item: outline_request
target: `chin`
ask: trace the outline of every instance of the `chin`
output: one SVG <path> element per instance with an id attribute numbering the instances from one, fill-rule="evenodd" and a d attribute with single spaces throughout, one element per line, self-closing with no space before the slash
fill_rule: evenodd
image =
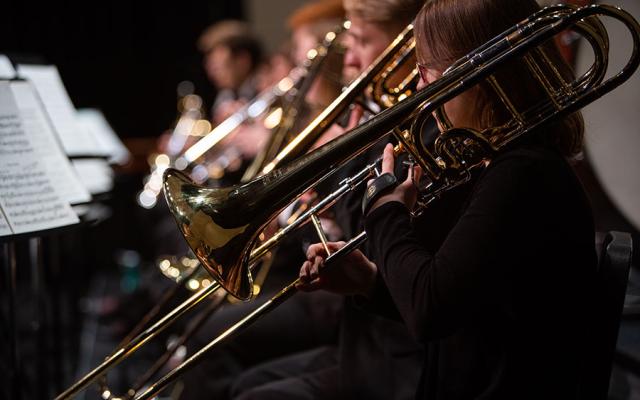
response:
<path id="1" fill-rule="evenodd" d="M 354 67 L 344 67 L 343 70 L 343 78 L 342 78 L 346 86 L 346 84 L 348 84 L 354 80 L 359 76 L 360 72 L 360 70 Z"/>

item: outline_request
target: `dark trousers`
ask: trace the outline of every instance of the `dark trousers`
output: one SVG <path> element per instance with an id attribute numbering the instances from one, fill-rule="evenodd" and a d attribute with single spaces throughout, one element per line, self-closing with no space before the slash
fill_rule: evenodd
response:
<path id="1" fill-rule="evenodd" d="M 297 400 L 341 399 L 340 381 L 341 383 L 336 346 L 326 346 L 274 360 L 255 367 L 245 372 L 235 381 L 231 390 L 231 398 L 238 400 L 252 400 L 257 399 L 268 400 L 272 399 Z"/>
<path id="2" fill-rule="evenodd" d="M 265 361 L 286 355 L 335 342 L 337 334 L 338 313 L 342 306 L 342 297 L 324 292 L 298 293 L 273 311 L 236 336 L 224 342 L 207 356 L 205 360 L 188 372 L 183 379 L 184 387 L 180 400 L 211 399 L 229 399 L 229 388 L 233 381 L 244 371 L 253 366 Z M 208 322 L 188 345 L 189 353 L 193 353 L 220 333 L 266 301 L 268 296 L 264 296 L 260 301 L 230 305 L 215 313 Z"/>

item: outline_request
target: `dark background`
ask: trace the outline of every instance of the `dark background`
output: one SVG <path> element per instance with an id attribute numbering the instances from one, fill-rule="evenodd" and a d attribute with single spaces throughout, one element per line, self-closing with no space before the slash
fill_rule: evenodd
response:
<path id="1" fill-rule="evenodd" d="M 196 93 L 202 95 L 206 103 L 210 103 L 214 93 L 204 74 L 201 57 L 196 47 L 197 38 L 204 28 L 216 21 L 227 18 L 243 19 L 243 2 L 215 0 L 181 0 L 170 2 L 126 1 L 83 2 L 79 1 L 53 1 L 49 2 L 13 1 L 3 5 L 0 20 L 0 52 L 8 55 L 15 61 L 29 61 L 56 64 L 76 108 L 93 107 L 101 109 L 117 133 L 123 138 L 156 136 L 170 127 L 176 116 L 176 87 L 179 82 L 190 79 L 196 86 Z"/>
<path id="2" fill-rule="evenodd" d="M 152 147 L 154 138 L 171 126 L 176 116 L 176 85 L 183 80 L 193 81 L 198 92 L 209 105 L 215 93 L 206 79 L 195 43 L 202 30 L 212 23 L 227 18 L 245 19 L 246 11 L 241 0 L 185 0 L 165 3 L 145 1 L 111 1 L 99 2 L 61 1 L 39 2 L 9 0 L 2 3 L 0 18 L 0 52 L 9 55 L 14 61 L 56 64 L 76 108 L 93 107 L 101 109 L 115 130 L 134 153 L 145 154 L 132 148 L 136 138 L 146 138 Z M 108 282 L 114 286 L 126 275 L 118 259 L 123 250 L 136 250 L 144 261 L 151 262 L 155 244 L 165 244 L 155 239 L 154 222 L 169 213 L 162 208 L 149 212 L 135 205 L 135 195 L 142 187 L 142 177 L 149 171 L 143 157 L 137 167 L 119 171 L 114 192 L 105 202 L 112 211 L 110 218 L 94 226 L 85 226 L 62 237 L 46 238 L 44 245 L 45 258 L 51 259 L 41 277 L 43 290 L 35 295 L 31 289 L 33 278 L 29 270 L 27 243 L 18 243 L 19 265 L 18 275 L 19 333 L 23 398 L 50 398 L 75 380 L 83 320 L 105 318 L 80 309 L 82 298 L 106 298 L 93 282 Z M 586 188 L 595 213 L 597 231 L 614 229 L 633 232 L 635 243 L 640 243 L 638 233 L 618 211 L 603 191 L 588 162 L 582 162 L 576 168 Z M 10 370 L 0 367 L 0 398 L 5 398 L 7 383 L 11 381 Z M 630 370 L 638 368 L 638 360 L 628 357 L 623 366 Z M 6 305 L 4 286 L 0 292 L 0 306 Z M 135 321 L 139 315 L 132 311 L 125 316 Z M 634 261 L 636 266 L 640 246 L 636 245 Z M 146 303 L 136 298 L 143 310 Z M 87 364 L 94 367 L 98 361 L 94 360 Z M 105 352 L 115 347 L 110 343 Z"/>

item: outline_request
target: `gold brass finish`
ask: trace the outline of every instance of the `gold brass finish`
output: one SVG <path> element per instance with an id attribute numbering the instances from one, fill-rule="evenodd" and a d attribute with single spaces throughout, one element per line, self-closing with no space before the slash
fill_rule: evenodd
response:
<path id="1" fill-rule="evenodd" d="M 281 166 L 285 165 L 308 151 L 311 146 L 338 118 L 371 84 L 372 99 L 384 109 L 400 101 L 412 93 L 417 83 L 417 71 L 414 69 L 405 77 L 400 85 L 392 87 L 388 82 L 391 77 L 395 77 L 398 70 L 412 60 L 415 44 L 413 38 L 413 25 L 408 25 L 373 63 L 366 69 L 321 113 L 301 132 L 286 145 L 262 170 L 261 175 L 266 174 Z"/>
<path id="2" fill-rule="evenodd" d="M 219 189 L 199 188 L 174 171 L 168 170 L 165 174 L 166 197 L 180 227 L 195 253 L 222 277 L 221 284 L 235 291 L 234 295 L 249 295 L 251 290 L 245 285 L 252 280 L 247 267 L 252 257 L 279 243 L 281 232 L 254 250 L 255 239 L 264 226 L 294 200 L 392 130 L 404 148 L 422 167 L 429 183 L 422 191 L 419 206 L 423 207 L 446 191 L 469 180 L 471 168 L 480 168 L 497 153 L 513 142 L 546 123 L 574 112 L 622 84 L 635 72 L 639 65 L 640 25 L 627 13 L 619 8 L 603 5 L 581 7 L 557 6 L 544 9 L 474 51 L 454 64 L 437 80 L 361 125 L 308 154 L 245 184 Z M 491 76 L 505 61 L 539 51 L 537 47 L 563 30 L 574 29 L 586 37 L 594 49 L 595 61 L 591 69 L 573 82 L 565 82 L 544 57 L 529 60 L 537 64 L 530 72 L 547 88 L 548 100 L 530 110 L 520 111 L 507 105 L 513 116 L 512 122 L 490 130 L 498 134 L 499 140 L 490 142 L 482 132 L 455 127 L 445 131 L 432 143 L 423 143 L 421 139 L 422 128 L 427 119 L 448 101 Z M 231 327 L 193 356 L 138 396 L 136 400 L 148 399 L 167 385 L 225 338 L 243 329 L 296 292 L 297 279 L 252 313 Z M 595 17 L 599 15 L 615 18 L 627 26 L 633 41 L 633 52 L 624 68 L 607 80 L 603 81 L 606 70 L 607 32 Z M 207 246 L 211 239 L 195 235 L 190 217 L 196 217 L 200 223 L 208 218 L 207 227 L 199 226 L 197 231 L 220 235 L 226 245 L 219 247 Z M 336 200 L 333 194 L 353 185 L 347 180 L 339 189 L 299 218 L 308 220 Z M 367 237 L 364 231 L 327 258 L 324 265 L 330 267 L 330 261 L 351 250 Z M 376 165 L 369 165 L 353 179 L 361 183 L 372 173 Z"/>
<path id="3" fill-rule="evenodd" d="M 268 223 L 290 203 L 348 161 L 365 150 L 391 131 L 397 135 L 403 147 L 422 167 L 429 183 L 422 191 L 420 203 L 423 207 L 446 191 L 467 181 L 471 168 L 480 168 L 498 152 L 542 125 L 576 111 L 622 84 L 635 72 L 639 64 L 640 26 L 626 11 L 608 5 L 593 5 L 580 8 L 557 6 L 544 9 L 475 50 L 455 63 L 437 80 L 377 115 L 370 120 L 317 149 L 247 183 L 226 188 L 210 189 L 195 185 L 179 171 L 168 169 L 165 173 L 164 189 L 166 198 L 180 228 L 194 253 L 212 275 L 234 296 L 245 299 L 250 297 L 252 288 L 250 271 L 250 264 L 279 243 L 286 234 L 335 202 L 340 195 L 367 181 L 375 169 L 375 164 L 370 165 L 351 178 L 346 179 L 336 191 L 302 214 L 296 221 L 256 248 L 257 237 Z M 498 128 L 499 140 L 490 142 L 481 132 L 458 128 L 445 131 L 432 143 L 423 143 L 421 137 L 422 127 L 428 117 L 448 101 L 490 77 L 505 62 L 535 51 L 538 46 L 566 29 L 574 29 L 588 39 L 596 55 L 593 67 L 573 82 L 559 81 L 541 57 L 533 59 L 541 68 L 532 68 L 532 74 L 542 82 L 552 82 L 553 86 L 548 88 L 549 100 L 529 110 L 513 112 L 515 116 L 512 122 Z M 135 400 L 151 398 L 223 340 L 246 327 L 295 293 L 296 280 L 252 313 L 228 329 L 193 356 L 143 392 L 136 395 Z M 605 81 L 607 32 L 593 19 L 599 15 L 614 18 L 626 25 L 633 40 L 632 52 L 626 66 Z M 350 251 L 367 237 L 363 231 L 342 249 L 330 255 L 324 264 L 330 268 L 331 261 Z M 57 398 L 62 399 L 70 397 L 89 383 L 89 379 L 85 377 Z M 105 363 L 88 375 L 95 377 L 105 374 Z M 135 345 L 117 352 L 130 352 Z M 178 309 L 191 307 L 190 301 Z"/>

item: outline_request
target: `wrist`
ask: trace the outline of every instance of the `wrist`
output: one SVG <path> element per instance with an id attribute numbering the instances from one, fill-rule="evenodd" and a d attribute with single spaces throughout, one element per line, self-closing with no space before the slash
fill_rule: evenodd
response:
<path id="1" fill-rule="evenodd" d="M 371 205 L 369 209 L 368 214 L 374 210 L 388 203 L 392 202 L 396 202 L 402 204 L 406 209 L 406 205 L 404 202 L 402 197 L 394 192 L 392 192 L 381 196 Z"/>

